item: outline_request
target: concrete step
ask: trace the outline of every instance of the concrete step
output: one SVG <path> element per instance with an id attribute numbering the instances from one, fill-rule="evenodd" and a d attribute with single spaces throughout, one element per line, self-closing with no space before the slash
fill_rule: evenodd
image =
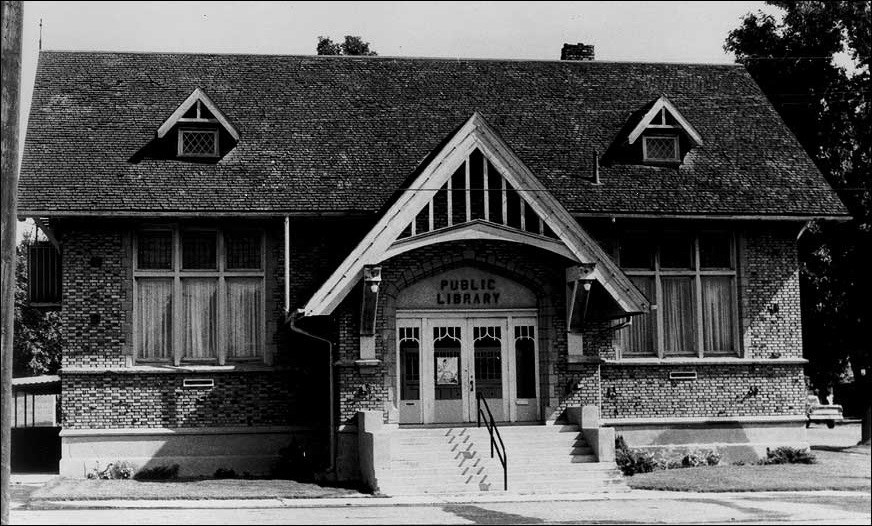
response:
<path id="1" fill-rule="evenodd" d="M 458 476 L 448 477 L 423 477 L 419 478 L 411 477 L 394 477 L 386 476 L 378 479 L 380 488 L 382 485 L 394 487 L 412 486 L 425 487 L 453 487 L 475 485 L 491 482 L 492 477 L 486 476 L 476 476 L 462 477 Z M 502 481 L 502 475 L 498 478 Z"/>
<path id="2" fill-rule="evenodd" d="M 490 448 L 490 439 L 486 436 L 466 439 L 458 441 L 451 441 L 439 439 L 423 440 L 396 440 L 391 442 L 391 448 L 396 449 L 419 449 L 426 450 L 441 447 L 447 447 L 455 449 L 473 445 Z M 590 447 L 584 439 L 568 440 L 520 440 L 503 438 L 504 446 L 527 450 L 536 449 L 547 449 L 577 447 Z"/>
<path id="3" fill-rule="evenodd" d="M 614 463 L 602 462 L 590 462 L 570 463 L 556 464 L 558 463 L 538 464 L 525 464 L 514 462 L 510 459 L 508 463 L 508 469 L 510 473 L 515 473 L 521 475 L 528 473 L 538 473 L 543 472 L 555 475 L 559 473 L 571 476 L 574 474 L 588 472 L 618 472 Z M 493 472 L 495 470 L 502 472 L 502 464 L 496 459 L 493 463 L 483 464 Z"/>
<path id="4" fill-rule="evenodd" d="M 381 492 L 388 495 L 407 495 L 422 494 L 445 495 L 479 493 L 484 491 L 503 492 L 503 469 L 497 456 L 490 457 L 491 439 L 485 428 L 402 429 L 391 436 L 391 461 L 389 469 L 381 470 L 377 476 Z M 508 454 L 508 469 L 509 491 L 521 494 L 626 491 L 627 487 L 614 463 L 600 463 L 576 425 L 540 425 L 536 426 L 500 426 L 500 432 Z"/>
<path id="5" fill-rule="evenodd" d="M 484 489 L 479 487 L 460 488 L 407 486 L 397 487 L 388 486 L 382 487 L 380 485 L 379 491 L 383 494 L 392 496 L 415 495 L 439 495 L 441 496 L 478 494 L 484 492 L 491 492 L 496 491 L 491 485 Z M 502 491 L 502 486 L 498 489 Z"/>
<path id="6" fill-rule="evenodd" d="M 483 464 L 458 468 L 449 466 L 441 467 L 398 468 L 392 466 L 390 469 L 380 470 L 380 475 L 392 477 L 419 477 L 423 478 L 430 477 L 439 477 L 450 476 L 455 477 L 460 476 L 465 477 L 469 475 L 483 475 L 488 473 L 490 467 Z"/>
<path id="7" fill-rule="evenodd" d="M 476 466 L 486 466 L 492 463 L 490 458 L 485 458 L 480 456 L 458 459 L 443 457 L 439 458 L 421 458 L 403 459 L 393 458 L 387 467 L 394 469 L 433 469 L 440 468 L 463 469 Z"/>
<path id="8" fill-rule="evenodd" d="M 497 422 L 497 427 L 501 434 L 524 434 L 546 432 L 564 433 L 567 432 L 580 432 L 580 428 L 576 425 L 563 424 L 535 425 L 503 425 Z M 468 427 L 412 428 L 402 427 L 392 433 L 395 435 L 412 434 L 423 436 L 443 436 L 453 434 L 475 433 L 479 431 L 487 433 L 486 426 L 478 427 L 473 425 Z"/>
<path id="9" fill-rule="evenodd" d="M 456 459 L 473 458 L 482 456 L 479 448 L 466 449 L 459 451 L 452 451 L 447 449 L 423 451 L 415 450 L 398 450 L 391 448 L 391 458 L 398 460 L 439 460 L 444 461 L 450 459 Z M 483 452 L 490 457 L 490 450 Z"/>

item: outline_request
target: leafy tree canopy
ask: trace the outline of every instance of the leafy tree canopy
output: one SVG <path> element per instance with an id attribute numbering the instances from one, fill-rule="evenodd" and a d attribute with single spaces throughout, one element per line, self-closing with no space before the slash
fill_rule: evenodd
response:
<path id="1" fill-rule="evenodd" d="M 28 284 L 27 265 L 27 250 L 32 236 L 26 234 L 23 240 L 16 248 L 16 281 L 14 313 L 13 360 L 13 376 L 30 376 L 46 374 L 56 374 L 60 367 L 62 345 L 60 327 L 60 314 L 56 311 L 48 311 L 30 306 L 28 302 L 27 289 Z"/>
<path id="2" fill-rule="evenodd" d="M 376 51 L 370 49 L 369 42 L 364 42 L 360 36 L 346 35 L 343 43 L 334 43 L 331 38 L 323 36 L 319 36 L 316 50 L 318 55 L 342 55 L 365 56 L 377 56 Z"/>
<path id="3" fill-rule="evenodd" d="M 849 361 L 863 391 L 857 395 L 869 403 L 869 379 L 872 374 L 872 340 L 869 329 L 872 324 L 870 303 L 872 256 L 872 117 L 870 70 L 872 62 L 872 1 L 809 2 L 768 1 L 780 9 L 780 17 L 760 12 L 746 15 L 739 26 L 728 34 L 725 45 L 748 70 L 851 212 L 854 220 L 841 223 L 812 223 L 800 239 L 803 330 L 804 349 L 813 382 L 821 388 L 836 382 Z M 849 67 L 842 67 L 835 58 L 847 55 L 854 64 Z"/>

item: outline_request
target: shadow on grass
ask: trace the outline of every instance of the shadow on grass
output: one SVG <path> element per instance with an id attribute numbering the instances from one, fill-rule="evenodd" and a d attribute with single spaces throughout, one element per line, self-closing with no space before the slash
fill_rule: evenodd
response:
<path id="1" fill-rule="evenodd" d="M 840 446 L 815 445 L 811 446 L 811 450 L 825 451 L 832 452 L 850 454 L 870 456 L 870 449 L 868 445 Z"/>

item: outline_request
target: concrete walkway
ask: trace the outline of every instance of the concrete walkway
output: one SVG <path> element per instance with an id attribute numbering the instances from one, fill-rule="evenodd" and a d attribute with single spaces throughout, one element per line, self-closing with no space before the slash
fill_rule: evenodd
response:
<path id="1" fill-rule="evenodd" d="M 439 498 L 414 497 L 382 499 L 318 499 L 219 501 L 107 501 L 79 503 L 63 502 L 64 509 L 15 509 L 10 513 L 13 524 L 137 524 L 153 523 L 220 524 L 231 523 L 262 524 L 303 523 L 326 524 L 382 523 L 387 524 L 498 524 L 621 523 L 648 524 L 733 523 L 870 524 L 870 494 L 862 492 L 793 492 L 725 493 L 716 494 L 633 491 L 619 494 L 547 495 L 523 496 L 501 494 L 473 499 L 445 497 Z"/>

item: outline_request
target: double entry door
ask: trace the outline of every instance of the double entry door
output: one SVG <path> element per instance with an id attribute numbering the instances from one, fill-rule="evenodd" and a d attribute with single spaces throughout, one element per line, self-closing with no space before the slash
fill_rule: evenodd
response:
<path id="1" fill-rule="evenodd" d="M 539 420 L 537 330 L 535 312 L 506 312 L 475 311 L 467 313 L 445 313 L 397 312 L 397 335 L 400 424 L 429 423 L 458 423 L 475 421 L 478 413 L 477 394 L 482 394 L 496 421 L 534 421 Z"/>

